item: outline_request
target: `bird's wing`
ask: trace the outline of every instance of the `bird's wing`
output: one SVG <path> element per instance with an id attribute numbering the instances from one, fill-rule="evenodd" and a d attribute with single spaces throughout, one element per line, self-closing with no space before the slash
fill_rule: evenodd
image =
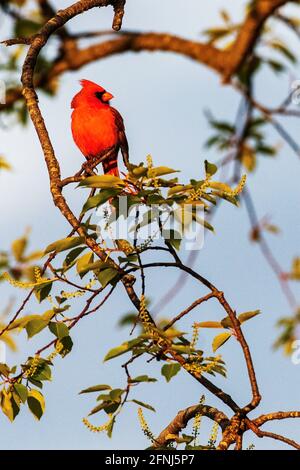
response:
<path id="1" fill-rule="evenodd" d="M 118 130 L 118 139 L 122 154 L 124 163 L 127 169 L 129 166 L 129 150 L 127 138 L 126 136 L 124 123 L 123 119 L 121 115 L 115 108 L 111 107 L 111 109 L 115 118 L 116 125 Z"/>

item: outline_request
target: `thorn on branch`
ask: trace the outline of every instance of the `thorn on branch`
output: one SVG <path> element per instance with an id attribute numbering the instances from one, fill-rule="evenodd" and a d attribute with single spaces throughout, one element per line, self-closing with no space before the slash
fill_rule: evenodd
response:
<path id="1" fill-rule="evenodd" d="M 30 45 L 32 42 L 34 38 L 34 36 L 29 36 L 31 37 L 26 37 L 16 38 L 5 40 L 0 42 L 0 44 L 2 44 L 6 46 L 20 45 L 21 44 L 26 45 Z"/>
<path id="2" fill-rule="evenodd" d="M 120 30 L 122 26 L 122 22 L 124 14 L 124 9 L 126 1 L 127 0 L 115 0 L 113 3 L 114 13 L 114 17 L 112 27 L 115 31 L 119 31 Z"/>

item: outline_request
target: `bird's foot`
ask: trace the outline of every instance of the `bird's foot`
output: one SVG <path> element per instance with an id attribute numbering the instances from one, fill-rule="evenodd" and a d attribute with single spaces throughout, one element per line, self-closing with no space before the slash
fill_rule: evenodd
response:
<path id="1" fill-rule="evenodd" d="M 92 158 L 93 159 L 90 159 L 84 163 L 83 162 L 82 168 L 85 175 L 94 175 L 96 171 L 97 173 L 97 167 L 96 169 L 97 164 L 96 159 Z"/>

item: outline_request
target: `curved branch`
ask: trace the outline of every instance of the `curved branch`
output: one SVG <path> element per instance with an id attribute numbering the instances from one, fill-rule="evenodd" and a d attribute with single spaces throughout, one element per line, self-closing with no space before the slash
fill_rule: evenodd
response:
<path id="1" fill-rule="evenodd" d="M 214 295 L 218 300 L 230 319 L 237 339 L 239 342 L 242 348 L 246 364 L 252 392 L 252 401 L 243 408 L 243 412 L 247 413 L 257 407 L 261 400 L 261 395 L 260 395 L 253 362 L 250 350 L 241 328 L 239 321 L 234 310 L 230 306 L 225 297 L 223 292 L 218 290 L 212 283 L 195 271 L 187 266 L 186 266 L 180 262 L 155 262 L 142 265 L 144 269 L 155 267 L 171 267 L 179 269 L 186 272 L 207 287 Z M 137 266 L 128 270 L 127 273 L 130 273 L 139 269 Z M 232 407 L 235 412 L 241 409 Z M 179 358 L 175 359 L 180 363 Z"/>
<path id="2" fill-rule="evenodd" d="M 81 50 L 76 48 L 76 54 L 66 54 L 57 58 L 52 68 L 47 74 L 46 81 L 50 81 L 54 78 L 67 71 L 76 70 L 93 61 L 113 55 L 130 51 L 134 52 L 145 51 L 165 51 L 177 53 L 203 64 L 218 72 L 223 78 L 223 82 L 229 82 L 230 78 L 238 71 L 255 47 L 260 35 L 261 30 L 268 18 L 272 16 L 277 9 L 286 4 L 295 2 L 297 0 L 257 0 L 250 10 L 243 23 L 235 40 L 229 49 L 223 50 L 208 43 L 202 43 L 185 39 L 174 35 L 163 33 L 127 33 L 116 39 L 108 40 Z M 56 16 L 60 17 L 61 24 L 49 33 L 53 34 L 70 19 L 80 13 L 96 6 L 106 6 L 110 4 L 114 6 L 115 14 L 113 24 L 115 30 L 119 31 L 124 11 L 125 0 L 81 0 L 65 10 L 61 10 Z M 8 93 L 6 104 L 0 106 L 0 110 L 11 107 L 15 101 L 21 98 L 21 89 L 17 87 Z M 8 45 L 23 41 L 26 45 L 29 38 L 23 39 L 3 41 Z M 35 41 L 36 36 L 31 37 L 31 44 Z M 63 15 L 68 10 L 66 19 Z"/>
<path id="3" fill-rule="evenodd" d="M 277 411 L 279 412 L 275 412 L 259 416 L 259 417 L 252 421 L 258 427 L 269 421 L 275 420 L 279 420 L 291 418 L 300 418 L 300 411 Z"/>
<path id="4" fill-rule="evenodd" d="M 84 238 L 86 245 L 101 259 L 111 263 L 112 267 L 119 271 L 122 282 L 130 299 L 138 310 L 141 303 L 132 286 L 136 279 L 132 276 L 127 276 L 109 257 L 107 260 L 107 254 L 96 242 L 93 238 L 88 236 L 85 230 L 70 208 L 62 194 L 60 166 L 55 154 L 45 123 L 38 104 L 38 99 L 34 85 L 34 71 L 38 56 L 41 50 L 45 45 L 52 34 L 69 20 L 75 16 L 83 12 L 96 6 L 106 6 L 110 3 L 115 4 L 106 0 L 82 0 L 63 10 L 61 10 L 50 20 L 45 25 L 35 37 L 28 51 L 23 67 L 21 80 L 23 85 L 23 94 L 25 98 L 30 117 L 34 125 L 42 147 L 50 181 L 50 188 L 53 200 L 55 205 L 77 233 Z"/>
<path id="5" fill-rule="evenodd" d="M 230 422 L 228 418 L 224 413 L 213 407 L 205 405 L 198 404 L 198 405 L 191 406 L 183 410 L 179 411 L 175 418 L 168 425 L 159 435 L 156 439 L 152 447 L 164 447 L 166 444 L 175 439 L 168 438 L 169 435 L 178 436 L 181 431 L 187 426 L 188 422 L 192 419 L 198 414 L 205 416 L 218 423 L 223 431 L 224 431 Z"/>
<path id="6" fill-rule="evenodd" d="M 255 433 L 256 433 L 258 437 L 263 438 L 263 437 L 267 437 L 271 438 L 275 440 L 278 440 L 285 443 L 290 446 L 296 448 L 294 449 L 300 450 L 300 444 L 299 444 L 295 441 L 284 436 L 272 432 L 262 431 L 258 429 Z"/>

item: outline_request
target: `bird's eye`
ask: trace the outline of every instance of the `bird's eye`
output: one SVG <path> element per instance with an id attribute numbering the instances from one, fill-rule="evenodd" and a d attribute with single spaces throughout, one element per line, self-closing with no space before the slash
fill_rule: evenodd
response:
<path id="1" fill-rule="evenodd" d="M 102 96 L 103 98 L 104 90 L 103 92 L 99 92 L 99 91 L 95 93 L 95 95 L 101 102 L 102 100 Z"/>

